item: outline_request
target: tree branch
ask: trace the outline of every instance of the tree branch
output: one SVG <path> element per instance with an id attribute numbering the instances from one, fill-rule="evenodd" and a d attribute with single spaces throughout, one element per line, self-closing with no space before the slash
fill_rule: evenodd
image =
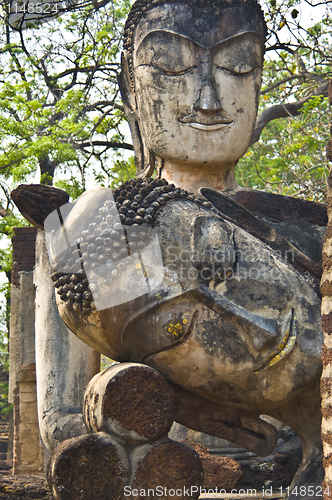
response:
<path id="1" fill-rule="evenodd" d="M 8 215 L 8 211 L 3 207 L 0 204 L 0 216 L 2 217 L 6 217 Z"/>
<path id="2" fill-rule="evenodd" d="M 297 101 L 291 103 L 274 105 L 266 109 L 259 115 L 257 119 L 255 129 L 251 141 L 251 145 L 258 141 L 263 130 L 270 121 L 280 118 L 285 118 L 291 116 L 299 116 L 301 113 L 301 109 L 306 102 L 310 100 L 310 98 L 322 95 L 322 96 L 327 97 L 328 81 L 326 81 L 313 92 L 307 96 Z"/>
<path id="3" fill-rule="evenodd" d="M 261 95 L 267 94 L 276 88 L 286 83 L 290 83 L 294 80 L 298 80 L 300 82 L 304 80 L 303 76 L 299 74 L 293 74 L 292 76 L 288 76 L 284 78 L 279 80 L 273 84 L 269 86 L 265 87 L 261 90 Z"/>
<path id="4" fill-rule="evenodd" d="M 332 3 L 332 0 L 326 0 L 318 1 L 314 1 L 304 0 L 307 4 L 313 7 L 315 7 L 319 5 L 325 5 L 327 4 Z"/>
<path id="5" fill-rule="evenodd" d="M 113 102 L 114 101 L 110 101 L 104 100 L 106 101 L 98 101 L 90 105 L 85 106 L 82 111 L 89 111 L 97 109 L 99 107 L 112 106 L 112 107 L 121 111 L 124 112 L 124 106 L 118 104 Z"/>
<path id="6" fill-rule="evenodd" d="M 104 146 L 108 148 L 117 148 L 129 150 L 133 151 L 134 149 L 133 145 L 126 143 L 120 143 L 112 141 L 100 141 L 96 140 L 98 141 L 91 141 L 78 144 L 73 144 L 74 149 L 82 149 L 82 151 L 85 147 Z"/>

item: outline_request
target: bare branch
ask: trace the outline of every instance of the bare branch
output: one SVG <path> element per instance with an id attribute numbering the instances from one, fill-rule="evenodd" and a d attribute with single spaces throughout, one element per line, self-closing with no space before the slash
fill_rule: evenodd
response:
<path id="1" fill-rule="evenodd" d="M 259 140 L 262 131 L 270 121 L 280 118 L 284 118 L 292 116 L 299 116 L 301 113 L 301 109 L 306 102 L 310 100 L 310 98 L 322 95 L 322 96 L 327 97 L 328 81 L 325 81 L 324 84 L 319 87 L 313 92 L 307 96 L 297 101 L 291 103 L 274 105 L 264 110 L 257 118 L 256 125 L 251 141 L 251 145 L 255 143 Z"/>
<path id="2" fill-rule="evenodd" d="M 90 105 L 85 106 L 82 111 L 89 111 L 97 109 L 99 107 L 112 106 L 112 107 L 121 111 L 124 112 L 124 107 L 111 101 L 98 101 Z"/>
<path id="3" fill-rule="evenodd" d="M 301 78 L 301 76 L 297 74 L 295 76 L 295 74 L 292 76 L 288 76 L 280 80 L 269 86 L 262 89 L 261 94 L 266 94 L 278 87 L 286 83 L 288 83 L 292 81 L 297 79 L 300 80 Z"/>
<path id="4" fill-rule="evenodd" d="M 332 0 L 313 1 L 308 0 L 304 0 L 307 4 L 313 7 L 315 7 L 319 5 L 323 5 L 332 4 Z"/>
<path id="5" fill-rule="evenodd" d="M 96 140 L 98 141 L 91 141 L 78 144 L 73 144 L 74 149 L 82 149 L 82 150 L 87 147 L 101 146 L 105 146 L 108 148 L 120 149 L 124 149 L 133 151 L 134 149 L 133 145 L 126 143 L 120 143 L 112 141 L 100 141 Z"/>
<path id="6" fill-rule="evenodd" d="M 302 75 L 307 79 L 316 81 L 317 83 L 321 85 L 325 83 L 325 78 L 321 75 L 315 74 L 308 71 L 304 63 L 302 57 L 297 53 L 299 52 L 295 52 L 294 55 L 300 69 L 301 75 Z"/>

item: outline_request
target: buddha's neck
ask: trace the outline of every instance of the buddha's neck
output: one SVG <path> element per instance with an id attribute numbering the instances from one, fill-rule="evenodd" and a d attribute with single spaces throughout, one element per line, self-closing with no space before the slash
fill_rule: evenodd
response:
<path id="1" fill-rule="evenodd" d="M 220 191 L 236 191 L 241 189 L 235 179 L 235 163 L 232 163 L 221 168 L 220 166 L 211 166 L 193 165 L 173 163 L 165 159 L 161 173 L 161 177 L 165 179 L 169 182 L 190 192 L 194 192 L 201 187 L 206 187 Z"/>

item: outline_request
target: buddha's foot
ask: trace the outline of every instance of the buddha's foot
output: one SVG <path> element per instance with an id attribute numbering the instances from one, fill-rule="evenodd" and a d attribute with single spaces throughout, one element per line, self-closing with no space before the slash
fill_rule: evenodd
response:
<path id="1" fill-rule="evenodd" d="M 158 372 L 146 366 L 133 363 L 123 363 L 112 367 L 97 375 L 90 381 L 85 394 L 83 415 L 89 435 L 71 439 L 64 442 L 56 449 L 51 458 L 48 469 L 48 479 L 54 500 L 122 500 L 140 497 L 159 500 L 182 499 L 197 499 L 203 480 L 202 466 L 197 453 L 192 449 L 181 443 L 169 440 L 167 434 L 173 422 L 176 408 L 173 390 Z"/>

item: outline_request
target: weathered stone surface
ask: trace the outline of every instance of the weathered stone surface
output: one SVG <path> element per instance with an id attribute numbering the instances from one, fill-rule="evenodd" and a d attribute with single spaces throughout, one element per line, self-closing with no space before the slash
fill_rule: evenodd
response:
<path id="1" fill-rule="evenodd" d="M 34 295 L 33 272 L 32 270 L 19 272 L 19 286 L 12 285 L 11 292 L 10 347 L 9 403 L 13 403 L 13 474 L 26 474 L 44 471 L 44 452 L 40 440 L 37 410 L 36 377 L 35 352 L 35 334 Z"/>
<path id="2" fill-rule="evenodd" d="M 159 498 L 162 500 L 169 500 L 172 498 L 195 499 L 199 498 L 199 488 L 203 482 L 203 469 L 198 454 L 191 448 L 181 443 L 175 442 L 168 442 L 154 445 L 152 448 L 138 464 L 132 484 L 132 489 L 143 490 L 154 489 L 155 494 L 151 493 L 148 498 L 155 500 Z M 194 495 L 187 495 L 183 488 L 191 489 L 191 487 L 198 488 L 193 490 Z M 165 494 L 159 495 L 157 488 L 158 486 L 163 488 Z M 180 495 L 173 494 L 177 489 L 182 491 Z"/>
<path id="3" fill-rule="evenodd" d="M 0 475 L 0 500 L 52 500 L 52 496 L 49 490 L 44 474 L 36 475 L 20 474 L 22 475 L 8 476 L 4 476 Z"/>
<path id="4" fill-rule="evenodd" d="M 288 452 L 282 453 L 276 453 L 274 457 L 275 464 L 274 466 L 272 475 L 273 485 L 276 488 L 282 487 L 286 487 L 290 485 L 298 467 L 299 467 L 302 459 L 302 450 L 294 449 Z"/>
<path id="5" fill-rule="evenodd" d="M 234 489 L 239 489 L 241 484 L 242 476 L 241 468 L 238 462 L 232 458 L 225 457 L 211 456 L 207 448 L 202 445 L 197 443 L 187 442 L 188 445 L 195 449 L 201 460 L 204 473 L 204 489 L 215 489 L 216 487 L 220 490 L 225 490 L 228 492 Z"/>
<path id="6" fill-rule="evenodd" d="M 308 271 L 319 279 L 322 273 L 321 262 L 321 254 L 325 227 L 327 220 L 325 205 L 304 200 L 284 197 L 270 193 L 243 191 L 226 195 L 210 189 L 203 189 L 199 192 L 215 205 L 220 211 L 245 230 L 262 240 L 284 256 L 286 260 L 302 273 Z M 314 239 L 308 238 L 309 234 L 316 237 Z"/>
<path id="7" fill-rule="evenodd" d="M 81 196 L 65 221 L 75 244 L 57 270 L 64 273 L 63 265 L 77 266 L 73 272 L 83 277 L 84 253 L 77 258 L 77 244 L 86 247 L 89 267 L 95 270 L 90 289 L 73 295 L 68 277 L 56 276 L 55 283 L 61 291 L 57 296 L 60 313 L 69 328 L 92 347 L 119 361 L 136 361 L 153 367 L 169 380 L 203 399 L 257 415 L 265 413 L 285 422 L 297 430 L 303 442 L 304 458 L 293 485 L 319 484 L 321 478 L 320 405 L 318 392 L 321 363 L 322 330 L 320 324 L 320 303 L 314 280 L 320 273 L 319 258 L 314 257 L 313 245 L 298 245 L 287 222 L 289 210 L 296 211 L 299 205 L 286 200 L 287 210 L 271 221 L 276 205 L 272 203 L 267 216 L 247 214 L 247 226 L 241 222 L 242 209 L 237 221 L 218 210 L 218 204 L 189 194 L 203 188 L 218 191 L 241 191 L 235 180 L 235 165 L 249 145 L 255 125 L 260 89 L 266 27 L 260 7 L 255 1 L 217 2 L 208 0 L 198 5 L 180 1 L 155 3 L 138 0 L 128 17 L 120 81 L 124 105 L 133 135 L 139 175 L 150 175 L 157 165 L 157 179 L 127 182 L 114 192 L 120 222 L 107 223 L 111 218 L 101 189 Z M 146 270 L 156 256 L 149 250 L 144 261 L 144 240 L 138 240 L 135 249 L 143 262 L 131 267 L 121 261 L 129 248 L 129 227 L 135 231 L 138 226 L 150 226 L 156 231 L 164 264 L 158 277 Z M 160 470 L 151 458 L 160 449 L 171 449 L 174 445 L 159 442 L 140 462 L 142 479 L 157 477 Z M 311 218 L 307 204 L 304 209 L 306 234 L 310 238 L 310 224 L 319 226 L 312 240 L 320 237 L 319 208 Z M 126 297 L 121 303 L 96 305 L 103 292 Z M 132 283 L 137 284 L 137 269 L 141 269 L 141 287 L 134 297 L 130 295 Z M 99 212 L 86 231 L 80 231 L 92 209 Z M 294 263 L 282 253 L 286 249 L 294 252 Z M 108 279 L 107 268 L 115 263 L 114 274 Z M 121 244 L 116 229 L 123 230 L 122 222 L 125 229 Z M 242 419 L 234 416 L 235 427 L 242 427 Z M 299 262 L 303 268 L 302 277 L 297 271 Z M 282 222 L 284 230 L 279 233 L 277 225 Z M 117 280 L 121 265 L 124 274 Z M 60 236 L 55 234 L 54 249 Z M 265 439 L 254 433 L 260 443 Z M 88 249 L 91 236 L 93 249 Z"/>
<path id="8" fill-rule="evenodd" d="M 327 144 L 326 149 L 326 155 L 328 160 L 331 161 L 332 161 L 332 139 L 330 138 Z"/>
<path id="9" fill-rule="evenodd" d="M 204 399 L 242 410 L 272 415 L 294 427 L 305 442 L 304 450 L 310 450 L 295 480 L 299 484 L 307 484 L 314 475 L 318 481 L 321 474 L 316 463 L 321 462 L 320 421 L 318 394 L 318 383 L 321 367 L 322 330 L 320 324 L 320 300 L 307 276 L 301 276 L 286 259 L 244 229 L 222 217 L 210 204 L 187 194 L 178 195 L 175 186 L 169 186 L 174 197 L 166 199 L 151 212 L 149 223 L 157 233 L 164 264 L 164 279 L 152 293 L 146 293 L 118 306 L 106 308 L 83 317 L 78 312 L 69 310 L 66 300 L 60 297 L 59 304 L 62 317 L 76 334 L 106 354 L 119 360 L 128 359 L 146 363 L 155 368 L 168 379 Z M 139 188 L 144 194 L 155 181 L 145 183 L 133 181 L 118 189 L 114 197 L 122 210 Z M 84 212 L 83 198 L 78 209 L 75 205 L 68 217 L 68 227 L 74 227 Z M 107 207 L 104 202 L 93 229 L 101 232 L 107 217 Z M 97 204 L 99 194 L 96 190 L 89 199 Z M 159 200 L 159 184 L 155 183 L 152 190 Z M 131 226 L 123 213 L 124 228 Z M 225 258 L 220 260 L 217 254 L 224 251 Z M 309 473 L 309 462 L 313 464 L 313 475 Z M 114 286 L 124 286 L 120 279 Z M 205 423 L 202 417 L 201 431 Z"/>
<path id="10" fill-rule="evenodd" d="M 53 452 L 48 468 L 48 481 L 54 500 L 123 500 L 123 488 L 128 475 L 129 466 L 124 449 L 116 441 L 106 434 L 100 433 L 87 436 L 83 436 L 65 441 Z"/>
<path id="11" fill-rule="evenodd" d="M 36 259 L 36 267 L 34 273 L 34 281 L 36 292 L 36 313 L 35 332 L 37 383 L 38 416 L 40 432 L 45 445 L 51 452 L 62 441 L 75 436 L 86 434 L 82 411 L 84 392 L 89 381 L 100 369 L 100 355 L 78 339 L 72 333 L 61 320 L 56 306 L 54 288 L 50 277 L 51 273 L 50 265 L 46 249 L 44 233 L 40 231 L 37 236 Z"/>
<path id="12" fill-rule="evenodd" d="M 19 271 L 32 271 L 35 264 L 35 246 L 37 229 L 34 227 L 21 227 L 19 228 L 14 228 L 14 236 L 12 237 L 13 255 L 13 263 L 11 275 L 11 284 L 19 288 L 20 284 Z"/>
<path id="13" fill-rule="evenodd" d="M 326 226 L 327 220 L 326 208 L 323 204 L 314 202 L 307 200 L 260 191 L 246 190 L 229 195 L 239 203 L 254 213 L 258 213 L 266 217 L 276 219 L 281 222 L 291 219 L 305 220 L 312 224 L 316 224 L 320 226 Z"/>
<path id="14" fill-rule="evenodd" d="M 320 300 L 305 278 L 301 276 L 277 254 L 244 230 L 213 214 L 211 209 L 190 200 L 175 199 L 164 205 L 156 212 L 154 223 L 161 246 L 165 270 L 163 281 L 154 292 L 115 307 L 106 309 L 89 316 L 81 324 L 81 315 L 67 312 L 66 301 L 59 307 L 63 317 L 73 331 L 109 356 L 122 360 L 129 359 L 148 364 L 158 370 L 164 376 L 186 389 L 215 402 L 269 414 L 273 408 L 280 406 L 304 387 L 305 383 L 320 372 L 322 335 L 320 324 Z M 232 266 L 222 261 L 213 280 L 213 264 L 204 255 L 216 255 L 225 245 L 230 252 Z M 172 329 L 174 318 L 179 325 L 179 333 Z M 75 206 L 67 218 L 77 218 Z M 194 261 L 191 253 L 195 248 L 199 257 Z M 268 377 L 270 382 L 266 393 L 266 382 Z M 287 361 L 287 378 L 284 370 Z M 225 370 L 225 364 L 233 368 Z M 210 368 L 213 363 L 213 376 Z"/>
<path id="15" fill-rule="evenodd" d="M 174 420 L 175 414 L 175 394 L 165 379 L 156 371 L 147 366 L 131 363 L 125 363 L 113 366 L 97 375 L 90 381 L 85 394 L 83 411 L 86 425 L 89 432 L 97 432 L 102 431 L 116 434 L 121 438 L 133 442 L 141 442 L 155 440 L 168 432 Z"/>
<path id="16" fill-rule="evenodd" d="M 69 195 L 64 191 L 51 186 L 36 184 L 37 185 L 32 184 L 28 185 L 21 185 L 11 192 L 11 196 L 14 202 L 24 217 L 31 223 L 40 229 L 44 229 L 44 221 L 49 214 L 61 206 L 68 202 Z"/>
<path id="17" fill-rule="evenodd" d="M 272 452 L 276 445 L 277 441 L 277 432 L 273 426 L 259 418 L 259 413 L 245 411 L 232 408 L 207 400 L 197 395 L 185 390 L 176 384 L 171 384 L 176 395 L 176 421 L 194 430 L 204 432 L 213 436 L 218 436 L 227 439 L 252 451 L 258 455 L 266 456 Z"/>
<path id="18" fill-rule="evenodd" d="M 329 104 L 332 105 L 332 80 L 329 81 L 328 90 L 328 94 Z"/>
<path id="19" fill-rule="evenodd" d="M 320 388 L 322 399 L 322 439 L 324 454 L 324 460 L 325 476 L 323 484 L 323 488 L 325 492 L 324 497 L 325 500 L 332 498 L 332 444 L 331 433 L 332 429 L 331 394 L 331 376 L 332 344 L 331 340 L 332 326 L 331 274 L 332 266 L 331 252 L 332 234 L 332 172 L 331 168 L 327 179 L 328 189 L 328 197 L 327 201 L 328 223 L 324 241 L 323 252 L 323 268 L 324 270 L 321 282 L 322 304 L 322 325 L 324 332 L 324 344 L 322 352 L 323 369 Z M 328 160 L 332 161 L 332 139 L 330 136 L 326 151 Z M 328 87 L 328 95 L 330 106 L 332 102 L 332 80 L 330 80 Z M 329 131 L 332 132 L 332 126 Z"/>
<path id="20" fill-rule="evenodd" d="M 257 4 L 231 6 L 227 10 L 224 3 L 205 2 L 203 9 L 181 3 L 171 2 L 151 8 L 152 4 L 139 1 L 128 17 L 121 81 L 121 90 L 134 141 L 135 154 L 138 160 L 138 174 L 145 172 L 150 162 L 149 153 L 153 151 L 154 156 L 163 160 L 162 176 L 187 190 L 195 191 L 204 177 L 207 184 L 216 182 L 218 190 L 237 188 L 232 169 L 237 159 L 243 155 L 250 143 L 256 116 L 261 72 L 265 25 Z M 248 41 L 248 50 L 237 54 L 235 44 L 230 44 L 224 54 L 218 42 L 250 30 L 257 35 Z M 206 73 L 208 67 L 203 64 L 211 56 L 214 49 L 230 71 L 217 71 L 218 65 L 211 66 L 210 73 Z M 238 64 L 247 64 L 256 70 L 246 75 L 245 86 L 238 71 Z M 135 27 L 135 37 L 128 35 L 132 30 L 132 21 Z M 193 72 L 183 70 L 194 66 L 198 69 Z M 173 74 L 180 84 L 174 85 Z M 133 98 L 133 87 L 136 93 L 136 102 Z"/>

